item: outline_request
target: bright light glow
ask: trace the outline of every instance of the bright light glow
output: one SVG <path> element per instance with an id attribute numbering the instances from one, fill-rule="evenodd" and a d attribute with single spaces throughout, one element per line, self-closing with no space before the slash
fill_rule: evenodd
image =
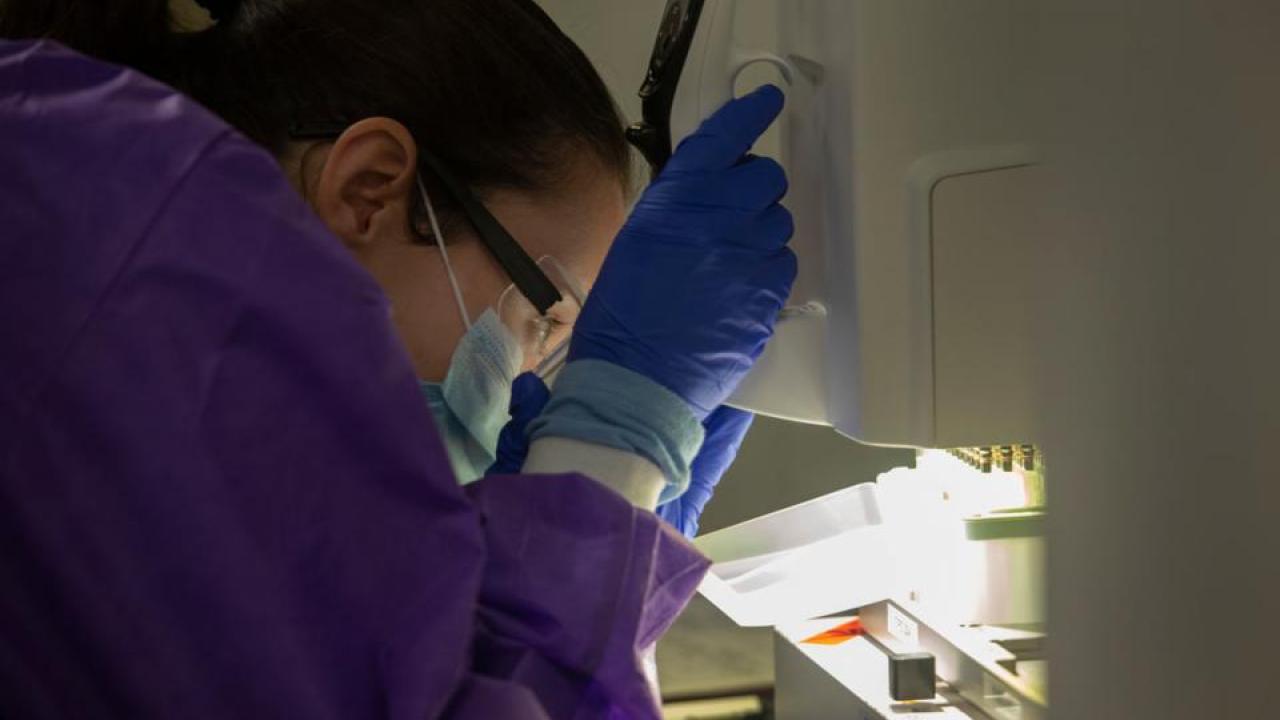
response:
<path id="1" fill-rule="evenodd" d="M 938 621 L 964 623 L 976 613 L 988 591 L 987 543 L 970 542 L 965 538 L 963 518 L 1026 504 L 1023 478 L 1016 472 L 980 472 L 944 451 L 920 451 L 916 468 L 896 468 L 879 476 L 876 482 L 856 486 L 698 538 L 695 544 L 715 562 L 700 591 L 740 625 L 772 625 L 837 612 L 892 597 L 911 602 Z"/>
<path id="2" fill-rule="evenodd" d="M 984 473 L 970 466 L 943 450 L 922 450 L 917 453 L 917 469 L 944 490 L 958 512 L 964 516 L 987 513 L 999 509 L 1022 507 L 1026 505 L 1027 499 L 1022 475 L 1016 472 L 992 471 Z"/>

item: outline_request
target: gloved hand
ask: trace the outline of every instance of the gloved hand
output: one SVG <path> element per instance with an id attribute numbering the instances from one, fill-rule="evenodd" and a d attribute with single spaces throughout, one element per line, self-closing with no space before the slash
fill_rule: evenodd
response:
<path id="1" fill-rule="evenodd" d="M 691 464 L 691 479 L 689 488 L 681 497 L 657 507 L 656 514 L 691 539 L 697 534 L 699 517 L 721 478 L 736 456 L 742 442 L 754 419 L 752 413 L 721 405 L 702 422 L 705 432 L 703 445 Z M 526 430 L 529 423 L 540 414 L 551 396 L 542 380 L 535 373 L 525 372 L 513 381 L 510 408 L 511 418 L 500 433 L 496 461 L 484 474 L 489 475 L 518 473 L 521 469 L 530 448 Z"/>
<path id="2" fill-rule="evenodd" d="M 594 358 L 627 368 L 661 384 L 686 400 L 698 419 L 704 419 L 728 397 L 762 352 L 796 275 L 796 258 L 787 245 L 793 230 L 791 214 L 779 203 L 787 188 L 784 170 L 773 160 L 745 155 L 753 143 L 780 113 L 784 99 L 778 87 L 765 86 L 722 107 L 681 143 L 658 178 L 647 188 L 612 245 L 597 280 L 576 323 L 569 350 L 569 361 Z"/>
<path id="3" fill-rule="evenodd" d="M 691 464 L 691 480 L 688 489 L 679 497 L 658 507 L 656 514 L 691 539 L 697 534 L 700 514 L 712 496 L 717 484 L 736 456 L 743 440 L 754 419 L 753 413 L 722 405 L 704 420 L 705 438 L 701 449 Z"/>
<path id="4" fill-rule="evenodd" d="M 511 418 L 500 432 L 496 452 L 496 460 L 486 471 L 484 475 L 511 474 L 520 472 L 529 450 L 529 442 L 526 430 L 529 423 L 540 414 L 549 400 L 550 394 L 544 382 L 534 372 L 525 372 L 515 378 L 512 384 L 512 392 L 509 407 Z"/>

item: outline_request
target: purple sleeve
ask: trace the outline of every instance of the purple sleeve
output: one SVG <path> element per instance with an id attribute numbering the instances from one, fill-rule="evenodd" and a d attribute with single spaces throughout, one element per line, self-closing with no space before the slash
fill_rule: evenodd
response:
<path id="1" fill-rule="evenodd" d="M 577 476 L 492 476 L 468 486 L 467 491 L 486 520 L 486 568 L 481 584 L 477 638 L 477 670 L 493 677 L 504 677 L 536 689 L 552 717 L 649 717 L 655 713 L 655 701 L 643 679 L 638 652 L 650 647 L 673 621 L 697 587 L 708 562 L 689 547 L 680 535 L 648 511 L 640 510 L 588 478 Z"/>
<path id="2" fill-rule="evenodd" d="M 0 44 L 0 331 L 0 629 L 0 707 L 6 717 L 282 717 L 339 718 L 646 717 L 657 713 L 634 656 L 666 627 L 695 588 L 706 562 L 656 520 L 584 477 L 491 477 L 464 491 L 457 487 L 378 288 L 288 186 L 273 160 L 204 111 L 152 81 L 46 44 Z"/>

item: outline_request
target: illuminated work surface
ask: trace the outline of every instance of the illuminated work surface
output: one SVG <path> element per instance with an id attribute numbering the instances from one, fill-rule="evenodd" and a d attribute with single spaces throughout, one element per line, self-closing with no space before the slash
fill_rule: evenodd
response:
<path id="1" fill-rule="evenodd" d="M 939 683 L 938 694 L 932 700 L 912 702 L 895 701 L 890 695 L 888 659 L 882 650 L 865 637 L 857 636 L 836 644 L 810 644 L 803 641 L 849 621 L 851 616 L 802 621 L 779 626 L 775 630 L 776 714 L 777 720 L 799 720 L 813 718 L 848 718 L 852 720 L 885 720 L 921 714 L 933 720 L 984 718 L 988 717 L 951 691 L 944 683 Z"/>

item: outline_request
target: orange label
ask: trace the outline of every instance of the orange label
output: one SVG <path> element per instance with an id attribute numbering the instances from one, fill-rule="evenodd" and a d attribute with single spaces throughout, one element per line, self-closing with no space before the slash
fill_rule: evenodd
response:
<path id="1" fill-rule="evenodd" d="M 865 632 L 860 619 L 855 617 L 851 620 L 810 637 L 801 641 L 808 644 L 835 645 L 842 643 Z"/>

